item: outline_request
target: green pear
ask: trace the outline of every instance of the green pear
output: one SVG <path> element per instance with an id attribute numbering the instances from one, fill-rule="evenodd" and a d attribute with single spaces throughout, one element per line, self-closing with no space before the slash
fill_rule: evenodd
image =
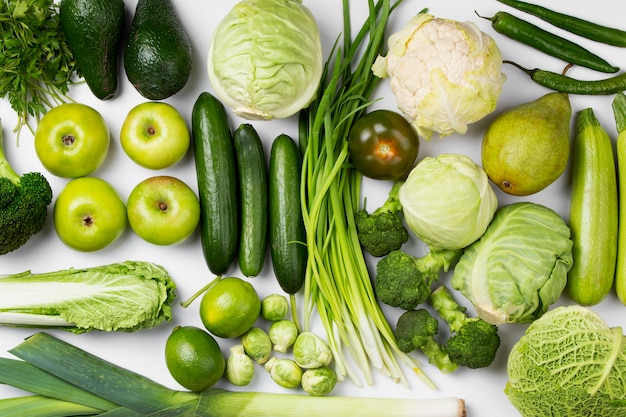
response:
<path id="1" fill-rule="evenodd" d="M 544 95 L 536 100 L 510 109 L 497 116 L 487 130 L 483 139 L 481 155 L 483 168 L 492 182 L 505 192 L 512 195 L 523 196 L 538 192 L 554 182 L 564 171 L 568 160 L 570 148 L 570 133 L 571 107 L 568 96 L 563 93 L 555 92 Z"/>

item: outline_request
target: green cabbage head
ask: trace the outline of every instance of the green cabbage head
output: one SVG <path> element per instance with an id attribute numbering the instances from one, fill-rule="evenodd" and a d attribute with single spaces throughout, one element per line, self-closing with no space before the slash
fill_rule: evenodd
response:
<path id="1" fill-rule="evenodd" d="M 524 417 L 543 417 L 553 416 L 586 417 L 594 416 L 609 417 L 626 416 L 626 352 L 622 328 L 610 328 L 598 314 L 583 306 L 573 305 L 555 308 L 530 324 L 526 332 L 513 347 L 508 358 L 507 371 L 509 379 L 504 390 L 510 401 Z"/>
<path id="2" fill-rule="evenodd" d="M 476 122 L 495 110 L 506 76 L 501 72 L 502 62 L 501 53 L 493 39 L 481 31 L 475 23 L 438 18 L 426 13 L 420 13 L 407 23 L 404 28 L 389 37 L 387 55 L 376 60 L 372 68 L 375 75 L 384 78 L 388 77 L 399 108 L 414 125 L 419 135 L 428 141 L 435 132 L 442 137 L 455 133 L 466 133 L 469 124 Z"/>
<path id="3" fill-rule="evenodd" d="M 516 323 L 532 322 L 544 314 L 552 304 L 558 300 L 567 283 L 567 274 L 573 263 L 570 229 L 561 217 L 551 209 L 537 203 L 520 202 L 503 206 L 497 211 L 491 223 L 481 238 L 466 249 L 455 267 L 451 282 L 452 287 L 461 291 L 466 298 L 471 301 L 480 317 L 491 324 Z"/>
<path id="4" fill-rule="evenodd" d="M 457 250 L 470 245 L 482 235 L 491 221 L 498 206 L 497 198 L 484 170 L 469 157 L 459 154 L 443 154 L 436 157 L 424 157 L 411 171 L 399 191 L 399 198 L 406 223 L 413 232 L 433 250 Z"/>
<path id="5" fill-rule="evenodd" d="M 208 69 L 209 79 L 218 97 L 238 115 L 247 119 L 259 119 L 264 120 L 289 117 L 308 105 L 314 99 L 322 75 L 323 59 L 319 28 L 313 14 L 298 0 L 242 0 L 233 7 L 217 26 L 211 39 L 208 55 Z"/>

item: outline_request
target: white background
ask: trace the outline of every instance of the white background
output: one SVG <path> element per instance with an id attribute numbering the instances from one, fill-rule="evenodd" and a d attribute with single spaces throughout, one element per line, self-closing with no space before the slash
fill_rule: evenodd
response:
<path id="1" fill-rule="evenodd" d="M 28 270 L 39 272 L 76 267 L 94 266 L 131 259 L 157 262 L 167 268 L 178 285 L 178 301 L 187 298 L 212 278 L 201 253 L 199 235 L 176 247 L 159 247 L 144 242 L 129 230 L 110 247 L 96 253 L 81 253 L 68 248 L 58 240 L 50 217 L 46 228 L 17 251 L 0 257 L 0 275 Z M 437 390 L 429 390 L 405 368 L 410 387 L 399 386 L 376 372 L 374 386 L 358 388 L 348 380 L 336 387 L 335 395 L 407 398 L 461 397 L 466 400 L 468 415 L 485 417 L 518 415 L 503 393 L 506 380 L 506 360 L 508 352 L 525 329 L 523 325 L 500 326 L 502 346 L 494 363 L 488 369 L 476 370 L 461 369 L 445 376 L 426 362 L 422 367 L 438 386 Z M 77 335 L 61 331 L 51 331 L 54 335 L 124 367 L 130 368 L 173 388 L 180 388 L 166 370 L 163 354 L 165 340 L 175 325 L 201 325 L 197 311 L 198 302 L 185 310 L 175 304 L 173 321 L 153 329 L 132 333 L 92 333 Z M 123 152 L 119 144 L 119 133 L 123 119 L 131 108 L 146 100 L 134 90 L 121 69 L 119 94 L 111 101 L 98 101 L 84 84 L 71 89 L 74 100 L 93 106 L 103 115 L 111 130 L 112 147 L 104 165 L 93 174 L 109 181 L 125 200 L 135 184 L 148 177 L 165 174 L 176 176 L 197 190 L 193 160 L 191 154 L 175 166 L 159 172 L 138 167 Z M 437 17 L 475 21 L 481 29 L 495 38 L 505 59 L 513 60 L 524 66 L 560 71 L 563 63 L 505 38 L 492 29 L 489 21 L 479 18 L 475 12 L 489 17 L 499 10 L 512 10 L 494 0 L 467 1 L 441 0 L 434 1 L 406 0 L 390 20 L 390 33 L 400 28 L 415 14 L 425 7 Z M 184 26 L 189 32 L 193 46 L 193 69 L 185 89 L 165 101 L 177 107 L 189 123 L 192 105 L 201 91 L 212 91 L 206 72 L 206 53 L 213 30 L 219 21 L 236 2 L 232 1 L 183 0 L 174 3 Z M 506 108 L 536 99 L 549 91 L 532 83 L 526 75 L 510 66 L 503 66 L 508 77 L 496 112 L 470 128 L 466 135 L 455 135 L 422 143 L 419 158 L 446 153 L 464 153 L 480 164 L 480 148 L 483 132 L 495 115 Z M 17 120 L 6 99 L 0 105 L 7 157 L 18 172 L 45 171 L 34 153 L 32 135 L 24 128 L 18 148 L 12 130 Z M 616 8 L 618 1 L 598 0 L 592 6 L 581 0 L 542 1 L 543 5 L 617 27 L 624 22 Z M 511 197 L 498 192 L 500 204 L 529 199 L 547 205 L 567 219 L 569 206 L 570 165 L 562 177 L 542 192 L 525 198 Z M 342 8 L 339 0 L 304 1 L 318 19 L 326 55 L 330 45 L 341 31 Z M 616 137 L 610 96 L 587 97 L 571 96 L 573 113 L 590 106 L 612 138 Z M 530 16 L 517 13 L 523 17 L 578 42 L 604 57 L 613 64 L 626 68 L 626 55 L 623 50 L 594 43 L 551 27 Z M 273 138 L 282 132 L 297 138 L 297 118 L 253 123 L 264 140 L 267 153 Z M 595 308 L 611 326 L 626 325 L 626 311 L 613 293 Z M 0 355 L 9 355 L 5 352 L 35 331 L 30 329 L 1 328 L 0 333 Z M 263 274 L 252 281 L 261 297 L 278 291 L 268 258 Z M 384 201 L 389 184 L 366 181 L 365 188 L 369 208 Z M 268 377 L 261 367 L 247 390 L 282 392 Z M 377 107 L 395 109 L 397 104 L 384 80 L 374 96 L 381 99 Z M 353 23 L 356 28 L 365 20 L 367 0 L 351 0 Z M 575 67 L 568 74 L 581 78 L 602 78 L 606 75 Z M 47 174 L 56 196 L 68 180 Z M 405 248 L 418 255 L 423 251 L 423 245 L 414 239 Z M 0 387 L 0 397 L 24 393 L 7 387 Z M 136 0 L 126 0 L 128 16 L 133 16 Z M 384 309 L 394 324 L 399 311 Z M 246 121 L 230 114 L 233 127 Z M 220 340 L 225 354 L 231 342 Z M 565 294 L 558 304 L 571 303 Z M 240 272 L 234 267 L 229 274 L 240 276 Z M 232 389 L 226 382 L 219 385 Z"/>

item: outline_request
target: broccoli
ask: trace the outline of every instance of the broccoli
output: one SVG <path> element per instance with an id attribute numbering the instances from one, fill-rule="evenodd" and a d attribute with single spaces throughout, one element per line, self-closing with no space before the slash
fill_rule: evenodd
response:
<path id="1" fill-rule="evenodd" d="M 434 337 L 438 333 L 439 327 L 439 321 L 424 309 L 405 311 L 398 319 L 394 333 L 399 349 L 406 353 L 416 350 L 421 350 L 426 356 L 431 364 L 435 365 L 444 373 L 449 373 L 457 370 L 457 364 L 453 362 L 443 346 L 436 341 Z"/>
<path id="2" fill-rule="evenodd" d="M 420 258 L 414 257 L 401 250 L 394 250 L 377 262 L 375 282 L 375 292 L 380 301 L 392 307 L 399 307 L 405 310 L 413 310 L 420 304 L 426 301 L 431 291 L 431 286 L 439 277 L 442 270 L 447 271 L 451 265 L 460 257 L 462 250 L 453 250 L 432 251 Z"/>
<path id="3" fill-rule="evenodd" d="M 401 205 L 399 201 L 398 194 L 402 182 L 395 182 L 390 191 L 386 202 L 372 213 L 370 213 L 364 208 L 357 212 L 355 221 L 359 240 L 362 247 L 369 253 L 374 256 L 379 257 L 386 255 L 393 250 L 399 249 L 404 243 L 408 241 L 409 235 L 408 231 L 399 215 L 401 209 Z"/>
<path id="4" fill-rule="evenodd" d="M 0 126 L 0 256 L 17 249 L 23 245 L 34 235 L 41 231 L 45 225 L 47 216 L 47 208 L 52 200 L 52 190 L 47 180 L 41 173 L 35 172 L 27 173 L 22 176 L 16 173 L 7 160 L 3 148 L 2 131 Z"/>
<path id="5" fill-rule="evenodd" d="M 450 291 L 446 286 L 442 285 L 431 293 L 430 302 L 441 318 L 447 322 L 450 328 L 451 335 L 444 346 L 452 361 L 459 365 L 474 369 L 489 366 L 494 360 L 500 344 L 500 339 L 497 326 L 486 322 L 480 318 L 471 318 L 466 315 L 466 308 L 459 305 L 454 299 Z"/>

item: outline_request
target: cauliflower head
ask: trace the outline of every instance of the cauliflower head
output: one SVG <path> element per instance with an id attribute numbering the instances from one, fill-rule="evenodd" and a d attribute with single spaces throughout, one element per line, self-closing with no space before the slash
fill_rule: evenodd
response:
<path id="1" fill-rule="evenodd" d="M 435 132 L 441 137 L 456 133 L 465 134 L 469 124 L 476 122 L 495 110 L 506 76 L 501 72 L 502 64 L 501 52 L 492 38 L 480 30 L 476 24 L 438 18 L 426 13 L 419 13 L 404 28 L 389 37 L 387 55 L 378 57 L 372 68 L 373 73 L 382 78 L 389 78 L 391 89 L 396 98 L 400 110 L 414 125 L 419 135 L 429 141 Z"/>

